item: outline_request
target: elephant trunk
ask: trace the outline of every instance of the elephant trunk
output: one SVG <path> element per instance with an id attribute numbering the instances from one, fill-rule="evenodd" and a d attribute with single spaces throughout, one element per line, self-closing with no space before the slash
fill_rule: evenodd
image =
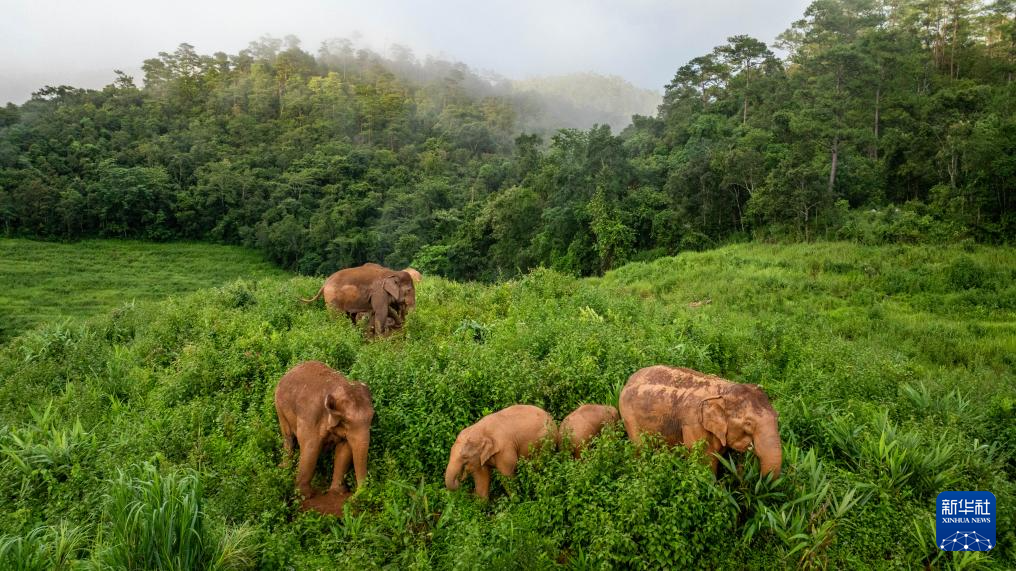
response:
<path id="1" fill-rule="evenodd" d="M 462 473 L 463 465 L 459 452 L 459 445 L 457 441 L 452 449 L 448 465 L 445 474 L 445 484 L 448 489 L 454 491 L 458 489 L 460 485 L 460 477 Z"/>
<path id="2" fill-rule="evenodd" d="M 771 426 L 755 434 L 753 439 L 754 451 L 760 462 L 760 468 L 763 475 L 771 473 L 775 479 L 781 474 L 782 456 L 782 446 L 777 425 L 774 419 Z"/>
<path id="3" fill-rule="evenodd" d="M 349 444 L 352 452 L 352 457 L 357 486 L 359 488 L 365 485 L 367 475 L 368 453 L 370 438 L 369 429 L 362 434 L 354 436 L 348 437 Z"/>

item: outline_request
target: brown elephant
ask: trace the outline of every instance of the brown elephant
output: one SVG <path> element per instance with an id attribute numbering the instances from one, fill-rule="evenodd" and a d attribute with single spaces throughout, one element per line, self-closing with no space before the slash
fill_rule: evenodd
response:
<path id="1" fill-rule="evenodd" d="M 778 415 L 759 386 L 736 383 L 689 369 L 658 365 L 641 369 L 632 375 L 620 393 L 619 407 L 629 439 L 638 444 L 642 433 L 658 433 L 668 445 L 683 444 L 690 448 L 697 441 L 705 439 L 707 453 L 722 453 L 727 447 L 742 452 L 754 445 L 754 454 L 759 457 L 762 474 L 780 475 L 782 460 L 782 449 L 778 426 Z M 718 458 L 711 456 L 711 466 L 715 474 Z"/>
<path id="2" fill-rule="evenodd" d="M 570 445 L 575 458 L 579 457 L 581 452 L 593 437 L 599 434 L 605 426 L 618 422 L 621 418 L 618 411 L 614 406 L 593 404 L 584 404 L 568 415 L 561 423 L 559 428 L 562 444 L 567 441 Z"/>
<path id="3" fill-rule="evenodd" d="M 370 389 L 362 383 L 351 381 L 319 361 L 307 361 L 293 367 L 280 380 L 275 392 L 275 403 L 287 458 L 291 457 L 294 444 L 298 444 L 300 449 L 297 486 L 305 498 L 314 496 L 311 481 L 319 455 L 327 445 L 335 445 L 334 468 L 330 491 L 345 492 L 344 477 L 352 462 L 358 488 L 364 484 L 367 473 L 367 463 L 371 424 L 374 413 Z"/>
<path id="4" fill-rule="evenodd" d="M 553 419 L 546 411 L 532 405 L 514 405 L 484 417 L 476 423 L 462 430 L 451 449 L 450 456 L 445 475 L 446 486 L 451 490 L 457 490 L 466 472 L 473 476 L 476 494 L 485 500 L 489 497 L 490 473 L 491 466 L 506 476 L 513 476 L 518 458 L 527 458 L 547 438 L 556 446 L 558 442 L 558 433 Z"/>
<path id="5" fill-rule="evenodd" d="M 323 295 L 326 306 L 345 313 L 355 325 L 360 314 L 372 314 L 369 331 L 373 334 L 384 334 L 389 333 L 388 318 L 391 314 L 396 328 L 401 327 L 407 313 L 415 307 L 415 288 L 411 274 L 404 271 L 395 271 L 371 262 L 355 268 L 349 268 L 333 273 L 325 282 L 313 298 L 302 300 L 307 303 L 315 301 Z"/>
<path id="6" fill-rule="evenodd" d="M 411 267 L 407 267 L 402 270 L 410 275 L 414 283 L 417 284 L 422 281 L 422 277 L 421 273 L 417 270 Z"/>

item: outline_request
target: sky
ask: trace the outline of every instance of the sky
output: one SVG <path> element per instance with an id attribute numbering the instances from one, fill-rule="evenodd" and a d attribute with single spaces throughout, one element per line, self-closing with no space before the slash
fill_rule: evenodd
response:
<path id="1" fill-rule="evenodd" d="M 345 37 L 383 53 L 390 44 L 408 45 L 419 58 L 431 55 L 464 62 L 471 67 L 515 79 L 586 71 L 621 76 L 638 86 L 661 91 L 679 66 L 737 34 L 749 34 L 769 43 L 803 13 L 808 0 L 359 0 L 179 0 L 155 2 L 142 0 L 0 0 L 0 102 L 22 102 L 43 85 L 68 85 L 97 88 L 111 82 L 116 68 L 135 76 L 141 86 L 140 62 L 187 41 L 201 53 L 224 52 L 234 54 L 265 34 L 281 38 L 292 33 L 303 40 L 302 48 L 314 54 L 323 39 Z"/>

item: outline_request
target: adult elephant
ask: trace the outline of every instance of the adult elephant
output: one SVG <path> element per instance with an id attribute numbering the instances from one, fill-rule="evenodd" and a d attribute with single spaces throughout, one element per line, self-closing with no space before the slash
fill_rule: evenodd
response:
<path id="1" fill-rule="evenodd" d="M 374 263 L 368 263 L 358 267 L 343 269 L 330 275 L 314 297 L 302 301 L 310 303 L 323 296 L 326 306 L 346 314 L 355 325 L 360 314 L 372 314 L 370 330 L 373 334 L 385 334 L 392 328 L 401 327 L 407 313 L 415 307 L 415 286 L 411 275 L 404 271 L 396 271 Z"/>
<path id="2" fill-rule="evenodd" d="M 706 453 L 721 453 L 728 448 L 743 452 L 751 445 L 759 459 L 762 473 L 779 477 L 782 461 L 782 448 L 778 427 L 778 415 L 764 392 L 756 385 L 736 383 L 689 369 L 658 365 L 641 369 L 632 374 L 620 394 L 619 408 L 629 439 L 638 444 L 643 433 L 659 434 L 668 445 L 683 444 L 690 448 L 698 440 L 706 440 Z M 715 474 L 717 467 L 717 458 L 713 456 L 710 463 Z"/>
<path id="3" fill-rule="evenodd" d="M 296 482 L 299 490 L 306 499 L 315 495 L 311 483 L 319 455 L 327 445 L 335 445 L 333 477 L 329 491 L 345 492 L 344 477 L 352 462 L 358 487 L 364 485 L 367 473 L 367 463 L 371 424 L 374 413 L 370 389 L 362 383 L 351 381 L 319 361 L 308 361 L 296 365 L 281 378 L 275 392 L 275 404 L 287 458 L 292 456 L 294 445 L 298 443 L 300 450 L 299 464 Z"/>

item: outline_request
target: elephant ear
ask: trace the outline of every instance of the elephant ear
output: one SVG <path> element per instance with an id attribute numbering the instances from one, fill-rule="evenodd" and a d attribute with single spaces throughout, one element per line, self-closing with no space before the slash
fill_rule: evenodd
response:
<path id="1" fill-rule="evenodd" d="M 493 439 L 489 437 L 483 437 L 480 444 L 480 461 L 481 465 L 485 464 L 496 451 Z"/>
<path id="2" fill-rule="evenodd" d="M 384 291 L 390 295 L 392 299 L 396 300 L 401 301 L 400 296 L 400 290 L 397 278 L 393 277 L 388 277 L 383 282 L 383 287 Z"/>
<path id="3" fill-rule="evenodd" d="M 724 399 L 721 395 L 703 400 L 700 406 L 702 426 L 709 432 L 719 439 L 721 445 L 726 447 L 727 421 L 727 416 L 724 407 Z"/>
<path id="4" fill-rule="evenodd" d="M 463 448 L 463 456 L 467 457 L 475 454 L 478 460 L 479 465 L 484 465 L 496 451 L 493 439 L 487 436 L 479 436 L 473 435 L 467 439 Z"/>
<path id="5" fill-rule="evenodd" d="M 338 400 L 334 394 L 330 393 L 325 396 L 324 403 L 325 407 L 329 414 L 330 424 L 332 427 L 336 426 L 342 422 L 344 415 L 342 409 L 342 405 L 339 398 Z"/>

